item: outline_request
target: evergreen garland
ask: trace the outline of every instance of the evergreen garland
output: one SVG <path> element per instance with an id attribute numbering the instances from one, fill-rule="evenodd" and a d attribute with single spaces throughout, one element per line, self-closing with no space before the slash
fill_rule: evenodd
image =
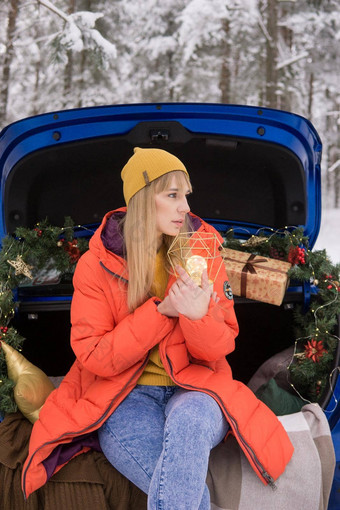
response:
<path id="1" fill-rule="evenodd" d="M 290 377 L 292 386 L 303 398 L 313 402 L 317 402 L 328 382 L 331 373 L 334 368 L 334 360 L 339 340 L 334 334 L 340 312 L 340 264 L 333 265 L 329 259 L 325 250 L 313 251 L 309 250 L 309 243 L 301 228 L 279 231 L 263 229 L 246 241 L 235 238 L 233 228 L 226 233 L 224 247 L 291 262 L 292 266 L 288 273 L 289 279 L 310 283 L 316 289 L 307 312 L 297 305 L 294 311 L 295 343 L 295 353 L 289 368 Z M 17 228 L 14 236 L 8 236 L 3 239 L 0 255 L 0 338 L 13 347 L 21 351 L 24 340 L 10 324 L 15 308 L 12 291 L 30 275 L 34 276 L 39 270 L 51 266 L 62 273 L 73 273 L 78 257 L 88 249 L 88 240 L 83 238 L 75 238 L 75 227 L 71 218 L 66 218 L 64 227 L 51 226 L 47 220 L 36 224 L 33 229 L 21 227 Z M 8 378 L 4 354 L 0 350 L 0 412 L 12 412 L 16 410 L 13 394 L 13 383 Z"/>
<path id="2" fill-rule="evenodd" d="M 294 310 L 295 352 L 292 360 L 288 368 L 289 372 L 290 383 L 296 392 L 305 399 L 317 403 L 329 381 L 332 373 L 340 367 L 334 367 L 334 360 L 338 347 L 339 339 L 334 333 L 336 329 L 340 315 L 340 264 L 333 265 L 325 250 L 310 251 L 309 246 L 309 240 L 304 234 L 302 228 L 285 229 L 281 230 L 262 229 L 245 241 L 235 238 L 235 232 L 232 228 L 226 233 L 224 246 L 231 249 L 243 251 L 262 256 L 274 258 L 290 262 L 292 266 L 287 275 L 291 281 L 308 282 L 314 289 L 308 310 L 304 310 L 302 305 L 296 306 Z"/>
<path id="3" fill-rule="evenodd" d="M 24 339 L 10 324 L 15 312 L 15 304 L 13 300 L 13 290 L 20 284 L 33 277 L 39 270 L 52 267 L 63 274 L 73 273 L 78 259 L 88 248 L 88 240 L 83 238 L 75 238 L 75 230 L 79 228 L 84 229 L 79 224 L 76 228 L 71 218 L 67 216 L 63 227 L 51 226 L 47 219 L 36 224 L 33 229 L 18 227 L 15 232 L 14 236 L 8 235 L 2 241 L 2 248 L 0 252 L 0 339 L 21 352 Z M 0 412 L 13 412 L 17 410 L 13 394 L 13 383 L 8 379 L 5 358 L 0 345 Z"/>

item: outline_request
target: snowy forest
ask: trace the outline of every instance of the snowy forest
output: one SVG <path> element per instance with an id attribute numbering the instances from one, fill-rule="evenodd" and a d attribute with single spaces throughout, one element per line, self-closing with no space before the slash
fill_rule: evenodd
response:
<path id="1" fill-rule="evenodd" d="M 340 17 L 339 0 L 165 0 L 54 0 L 1 0 L 0 5 L 0 128 L 23 117 L 66 108 L 108 104 L 150 102 L 212 102 L 256 105 L 288 110 L 306 117 L 314 124 L 323 141 L 323 189 L 329 207 L 340 209 Z"/>

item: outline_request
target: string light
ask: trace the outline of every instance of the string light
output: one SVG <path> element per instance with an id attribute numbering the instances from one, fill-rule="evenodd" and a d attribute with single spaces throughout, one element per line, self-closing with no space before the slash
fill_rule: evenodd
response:
<path id="1" fill-rule="evenodd" d="M 321 304 L 318 306 L 312 305 L 309 309 L 314 319 L 314 331 L 313 335 L 299 338 L 294 345 L 294 353 L 288 367 L 288 372 L 291 376 L 296 375 L 296 381 L 305 382 L 307 387 L 308 383 L 303 374 L 297 366 L 293 371 L 290 370 L 295 359 L 301 361 L 306 357 L 304 352 L 297 353 L 298 342 L 311 340 L 314 335 L 314 339 L 320 342 L 326 341 L 329 354 L 334 355 L 336 348 L 333 338 L 340 342 L 340 339 L 329 332 L 329 323 L 323 325 L 323 322 L 332 320 L 329 314 L 321 316 L 322 311 L 336 302 L 339 298 L 340 288 L 339 283 L 334 280 L 336 279 L 340 280 L 339 276 L 334 279 L 332 275 L 317 275 L 314 266 L 316 264 L 319 271 L 323 267 L 319 265 L 320 257 L 328 263 L 330 263 L 329 259 L 321 254 L 313 257 L 313 253 L 308 246 L 308 238 L 295 232 L 287 232 L 288 229 L 297 228 L 293 226 L 283 228 L 275 230 L 271 228 L 264 227 L 257 230 L 256 235 L 265 232 L 270 232 L 265 241 L 264 246 L 271 241 L 272 237 L 276 235 L 284 235 L 284 241 L 286 244 L 286 249 L 294 245 L 302 244 L 307 257 L 305 268 L 294 266 L 292 270 L 292 278 L 306 280 L 307 273 L 311 284 L 316 286 L 320 289 L 319 296 L 322 300 L 329 298 L 326 303 Z M 302 316 L 300 320 L 303 328 L 309 331 L 311 325 L 307 315 L 305 324 Z M 329 376 L 327 375 L 318 376 L 316 382 L 318 389 Z M 291 381 L 289 383 L 296 393 L 301 397 L 303 397 Z M 261 245 L 256 245 L 257 254 L 261 254 Z M 235 232 L 248 230 L 236 227 Z M 314 370 L 313 367 L 307 365 L 306 370 Z M 336 367 L 332 369 L 332 374 L 340 368 Z M 335 268 L 330 268 L 330 273 L 338 270 Z M 240 241 L 240 247 L 243 247 L 242 241 Z M 334 295 L 327 294 L 329 290 Z M 305 402 L 310 402 L 308 399 L 304 398 Z M 252 247 L 251 241 L 247 246 Z M 329 312 L 333 314 L 333 307 Z M 257 237 L 252 234 L 251 238 Z M 330 391 L 334 392 L 332 386 Z M 312 392 L 316 389 L 310 388 Z M 313 376 L 313 371 L 309 374 Z M 334 311 L 335 314 L 339 312 Z"/>
<path id="2" fill-rule="evenodd" d="M 315 329 L 318 333 L 320 330 L 318 326 L 318 319 L 319 321 L 318 315 L 318 311 L 329 306 L 338 300 L 338 292 L 334 298 L 325 304 L 321 305 L 314 310 L 314 309 L 311 310 L 314 316 L 316 328 Z M 338 403 L 338 401 L 334 393 L 334 390 L 332 384 L 332 377 L 335 371 L 340 371 L 340 367 L 336 366 L 331 372 L 329 376 L 329 383 L 331 391 L 332 396 L 335 402 L 334 408 L 330 411 L 324 410 L 325 412 L 332 413 L 335 409 Z M 308 336 L 310 337 L 299 338 L 295 343 L 294 349 L 294 353 L 291 361 L 287 369 L 289 370 L 297 354 L 296 352 L 297 344 L 300 340 L 307 340 L 312 338 L 312 336 Z M 295 386 L 291 382 L 291 386 L 301 399 L 308 401 L 304 398 L 303 398 Z M 340 338 L 335 335 L 330 334 L 328 330 L 326 330 L 325 333 L 336 339 L 340 343 Z M 317 332 L 315 336 L 319 336 Z M 325 280 L 326 283 L 329 280 Z"/>
<path id="3" fill-rule="evenodd" d="M 324 412 L 327 413 L 332 414 L 336 408 L 338 404 L 338 400 L 336 397 L 333 387 L 332 382 L 333 375 L 337 370 L 340 374 L 340 367 L 338 366 L 332 370 L 332 371 L 329 376 L 329 384 L 331 392 L 331 396 L 334 400 L 334 405 L 333 409 L 329 410 L 325 409 Z M 336 338 L 339 340 L 340 340 L 337 336 Z"/>

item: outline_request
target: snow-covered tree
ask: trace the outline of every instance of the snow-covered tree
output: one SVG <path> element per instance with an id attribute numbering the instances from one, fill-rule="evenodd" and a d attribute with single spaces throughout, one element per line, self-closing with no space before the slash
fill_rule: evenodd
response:
<path id="1" fill-rule="evenodd" d="M 76 106 L 75 97 L 77 105 L 102 103 L 106 101 L 106 90 L 101 95 L 98 85 L 109 71 L 111 66 L 117 55 L 116 46 L 102 35 L 96 26 L 103 13 L 75 10 L 76 4 L 74 0 L 63 2 L 61 8 L 48 0 L 38 0 L 33 3 L 24 3 L 17 0 L 11 0 L 7 13 L 7 24 L 8 28 L 2 67 L 2 114 L 1 123 L 9 122 L 19 117 L 46 110 Z M 83 94 L 90 99 L 82 101 Z M 87 64 L 85 69 L 84 62 L 85 58 Z"/>
<path id="2" fill-rule="evenodd" d="M 102 0 L 11 0 L 0 3 L 0 126 L 29 115 L 66 108 L 115 103 L 178 101 L 222 102 L 270 106 L 292 111 L 310 118 L 320 133 L 324 144 L 324 167 L 329 169 L 325 176 L 329 191 L 333 193 L 334 203 L 340 206 L 339 120 L 340 16 L 337 0 L 166 0 L 113 0 L 109 2 Z"/>
<path id="3" fill-rule="evenodd" d="M 6 30 L 2 33 L 2 72 L 0 92 L 0 125 L 6 118 L 7 112 L 8 98 L 11 79 L 11 68 L 14 57 L 14 42 L 17 23 L 19 4 L 19 0 L 10 0 L 8 7 L 8 13 Z"/>
<path id="4" fill-rule="evenodd" d="M 338 79 L 340 66 L 340 12 L 337 0 L 321 1 L 314 2 L 310 1 L 301 1 L 291 14 L 284 21 L 285 25 L 290 28 L 293 35 L 293 54 L 298 55 L 304 54 L 308 56 L 297 64 L 297 73 L 290 85 L 293 96 L 293 110 L 311 119 L 319 132 L 323 134 L 324 150 L 325 190 L 329 195 L 333 194 L 333 202 L 336 207 L 340 207 L 340 164 L 336 163 L 340 160 L 340 88 Z"/>

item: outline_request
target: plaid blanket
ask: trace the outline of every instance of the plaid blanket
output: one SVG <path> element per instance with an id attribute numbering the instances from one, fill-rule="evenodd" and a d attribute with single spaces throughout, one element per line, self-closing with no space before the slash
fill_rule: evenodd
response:
<path id="1" fill-rule="evenodd" d="M 321 408 L 315 404 L 307 404 L 299 413 L 278 417 L 288 433 L 295 449 L 293 456 L 284 473 L 276 482 L 277 491 L 261 484 L 237 444 L 235 439 L 231 437 L 224 443 L 217 446 L 211 453 L 208 476 L 208 483 L 211 495 L 211 510 L 284 510 L 291 509 L 326 510 L 330 493 L 335 467 L 335 458 L 333 445 L 327 420 Z"/>
<path id="2" fill-rule="evenodd" d="M 318 405 L 305 405 L 301 412 L 279 418 L 288 432 L 295 448 L 293 457 L 284 473 L 276 483 L 278 489 L 274 491 L 260 482 L 242 453 L 233 437 L 216 447 L 211 454 L 207 481 L 211 494 L 211 510 L 286 510 L 290 508 L 314 510 L 326 510 L 332 482 L 335 464 L 334 452 L 327 419 Z M 92 451 L 78 456 L 52 477 L 50 481 L 24 501 L 20 483 L 22 464 L 26 457 L 31 425 L 19 412 L 7 416 L 0 424 L 0 509 L 5 510 L 71 510 L 78 507 L 84 510 L 146 510 L 146 495 L 115 470 L 101 453 Z"/>

